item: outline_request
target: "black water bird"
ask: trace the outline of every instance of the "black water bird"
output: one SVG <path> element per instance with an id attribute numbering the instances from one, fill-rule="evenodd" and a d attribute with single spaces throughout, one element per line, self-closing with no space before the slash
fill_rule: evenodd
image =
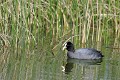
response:
<path id="1" fill-rule="evenodd" d="M 82 59 L 101 59 L 103 56 L 101 52 L 95 49 L 91 48 L 83 48 L 75 50 L 74 47 L 74 45 L 70 42 L 66 42 L 64 45 L 63 49 L 65 49 L 66 48 L 68 52 L 67 53 L 68 58 Z"/>

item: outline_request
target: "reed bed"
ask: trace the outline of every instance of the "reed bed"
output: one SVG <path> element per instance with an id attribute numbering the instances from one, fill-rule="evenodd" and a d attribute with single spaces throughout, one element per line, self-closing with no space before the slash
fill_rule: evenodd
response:
<path id="1" fill-rule="evenodd" d="M 24 1 L 22 0 L 18 1 L 11 0 L 7 1 L 1 1 L 0 4 L 0 33 L 3 35 L 7 35 L 11 37 L 13 39 L 9 39 L 5 40 L 10 42 L 9 43 L 17 47 L 19 43 L 22 46 L 23 43 L 28 44 L 28 48 L 31 43 L 36 44 L 39 42 L 44 42 L 44 38 L 50 38 L 50 40 L 51 44 L 55 44 L 54 43 L 59 41 L 64 38 L 63 42 L 64 41 L 69 38 L 70 35 L 74 36 L 77 35 L 79 36 L 79 41 L 82 41 L 82 43 L 86 43 L 88 41 L 89 37 L 92 37 L 92 40 L 95 39 L 98 41 L 101 41 L 101 37 L 108 35 L 112 32 L 117 36 L 115 37 L 119 37 L 120 31 L 120 7 L 119 3 L 120 4 L 119 0 L 114 1 L 112 0 L 103 1 L 95 0 L 97 1 L 88 0 L 84 1 L 74 0 L 75 1 L 63 0 L 38 0 L 34 1 L 34 0 L 29 1 L 29 0 Z M 5 42 L 4 37 L 0 36 L 3 42 Z"/>

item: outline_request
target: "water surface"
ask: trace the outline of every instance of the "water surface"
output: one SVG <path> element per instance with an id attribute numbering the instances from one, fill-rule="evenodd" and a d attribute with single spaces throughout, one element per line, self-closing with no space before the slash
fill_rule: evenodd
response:
<path id="1" fill-rule="evenodd" d="M 31 47 L 27 49 L 24 47 L 18 47 L 18 50 L 14 49 L 14 47 L 6 48 L 5 49 L 3 48 L 1 49 L 0 58 L 0 64 L 1 62 L 0 69 L 0 80 L 119 80 L 120 78 L 120 50 L 118 44 L 120 44 L 119 41 L 115 42 L 113 38 L 107 42 L 103 41 L 97 42 L 99 41 L 91 41 L 91 38 L 87 43 L 83 44 L 82 45 L 80 41 L 75 39 L 77 37 L 74 37 L 75 40 L 73 41 L 75 45 L 76 48 L 84 48 L 82 47 L 90 48 L 94 48 L 99 50 L 103 52 L 104 58 L 101 60 L 95 61 L 97 60 L 81 60 L 71 59 L 67 59 L 66 52 L 68 51 L 63 51 L 62 48 L 63 47 L 62 45 L 64 41 L 56 42 L 52 45 L 51 45 L 49 41 L 46 44 L 47 40 L 45 38 L 45 41 L 41 44 L 42 43 L 39 44 L 35 47 Z"/>

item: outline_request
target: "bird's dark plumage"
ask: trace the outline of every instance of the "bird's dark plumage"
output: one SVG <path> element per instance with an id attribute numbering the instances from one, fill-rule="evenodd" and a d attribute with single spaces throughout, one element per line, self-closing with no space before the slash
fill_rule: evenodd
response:
<path id="1" fill-rule="evenodd" d="M 68 52 L 67 51 L 67 56 L 70 58 L 83 59 L 99 59 L 103 57 L 102 53 L 99 51 L 95 49 L 91 48 L 83 48 L 75 50 L 74 47 L 74 46 L 71 42 L 67 42 L 65 45 L 65 49 L 66 48 Z"/>

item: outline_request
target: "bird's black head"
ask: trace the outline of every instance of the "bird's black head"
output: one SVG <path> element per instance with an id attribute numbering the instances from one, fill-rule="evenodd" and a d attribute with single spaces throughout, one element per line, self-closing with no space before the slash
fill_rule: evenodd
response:
<path id="1" fill-rule="evenodd" d="M 74 52 L 75 50 L 74 49 L 74 45 L 70 42 L 66 42 L 65 46 L 64 44 L 64 48 L 65 48 L 69 51 L 70 51 Z"/>

